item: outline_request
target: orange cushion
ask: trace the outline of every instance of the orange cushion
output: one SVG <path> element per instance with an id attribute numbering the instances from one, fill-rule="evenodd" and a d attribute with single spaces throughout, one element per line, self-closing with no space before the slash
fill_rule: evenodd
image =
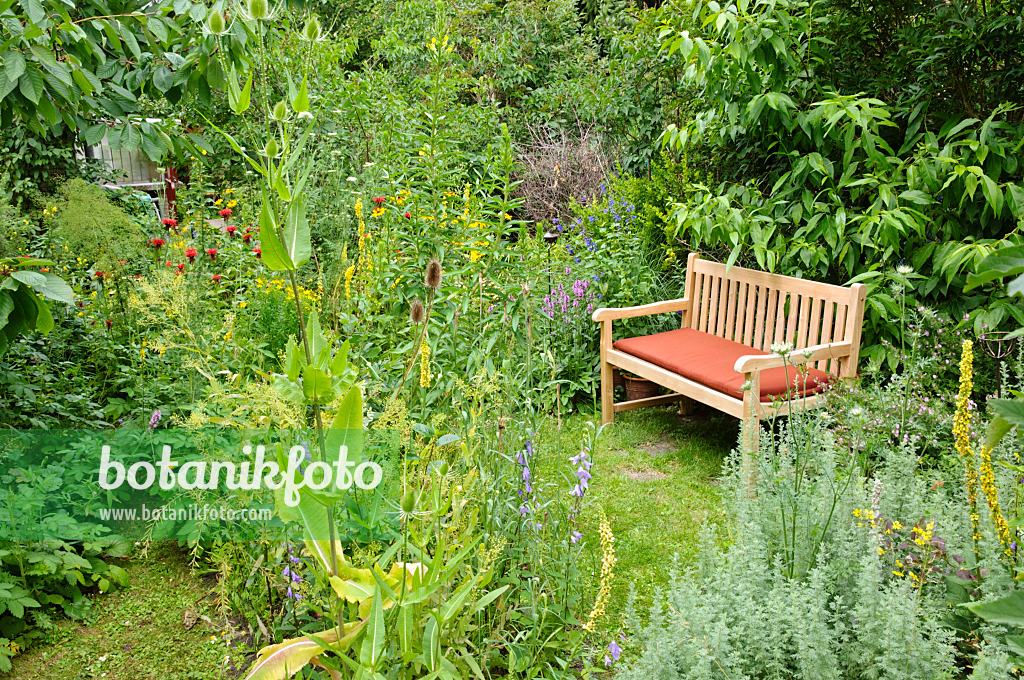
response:
<path id="1" fill-rule="evenodd" d="M 733 341 L 689 328 L 685 328 L 646 336 L 619 340 L 613 344 L 614 348 L 731 396 L 741 398 L 744 375 L 733 370 L 737 359 L 746 355 L 767 355 L 771 353 L 749 347 Z M 808 371 L 805 380 L 794 366 L 760 371 L 760 401 L 768 401 L 777 396 L 785 396 L 789 388 L 794 395 L 807 395 L 822 391 L 835 377 L 813 368 Z"/>

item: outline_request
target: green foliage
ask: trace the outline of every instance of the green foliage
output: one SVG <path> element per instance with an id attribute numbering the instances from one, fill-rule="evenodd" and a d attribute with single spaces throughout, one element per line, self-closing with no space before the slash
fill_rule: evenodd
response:
<path id="1" fill-rule="evenodd" d="M 716 3 L 695 5 L 691 16 L 665 24 L 662 46 L 689 65 L 691 81 L 707 104 L 686 127 L 669 126 L 662 140 L 670 147 L 696 154 L 719 155 L 718 186 L 694 183 L 674 212 L 674 236 L 695 249 L 710 248 L 729 260 L 773 271 L 841 283 L 876 278 L 897 264 L 911 265 L 920 276 L 912 284 L 914 300 L 941 308 L 957 318 L 970 313 L 977 329 L 986 324 L 993 329 L 1024 314 L 998 290 L 967 298 L 957 292 L 974 266 L 996 247 L 1017 242 L 1016 224 L 1024 217 L 1024 193 L 1020 181 L 1024 127 L 1009 122 L 1016 115 L 1011 105 L 986 110 L 986 118 L 942 118 L 925 95 L 906 102 L 886 101 L 870 93 L 844 91 L 828 79 L 829 67 L 838 60 L 836 43 L 826 37 L 843 15 L 827 11 L 826 3 L 786 2 L 720 6 Z M 892 297 L 881 290 L 869 292 L 865 327 L 866 357 L 885 356 L 881 341 L 898 342 L 889 323 L 898 310 Z"/>
<path id="2" fill-rule="evenodd" d="M 119 261 L 137 260 L 146 257 L 145 244 L 145 232 L 141 224 L 112 202 L 102 188 L 79 179 L 72 179 L 61 188 L 57 224 L 53 231 L 55 239 L 75 252 L 88 255 L 97 270 L 120 270 Z"/>
<path id="3" fill-rule="evenodd" d="M 216 42 L 206 31 L 205 23 L 209 10 L 205 4 L 178 1 L 154 5 L 136 1 L 120 4 L 115 11 L 100 1 L 69 6 L 50 0 L 34 0 L 23 3 L 4 2 L 2 14 L 9 31 L 0 49 L 4 67 L 0 75 L 0 119 L 5 127 L 18 119 L 40 136 L 77 132 L 88 145 L 98 144 L 105 134 L 112 150 L 141 148 L 154 161 L 179 148 L 183 140 L 174 141 L 168 133 L 169 125 L 134 118 L 141 111 L 140 97 L 166 98 L 173 103 L 184 103 L 190 93 L 209 104 L 211 87 L 222 88 L 227 67 L 242 59 L 248 35 L 242 22 L 232 22 L 223 38 L 234 49 L 214 54 Z M 103 118 L 117 122 L 108 126 Z"/>
<path id="4" fill-rule="evenodd" d="M 74 303 L 73 292 L 61 278 L 49 271 L 46 265 L 52 265 L 52 261 L 26 257 L 19 258 L 0 258 L 0 313 L 0 355 L 6 352 L 11 343 L 21 334 L 37 330 L 45 334 L 53 329 L 54 321 L 46 299 L 52 299 L 69 305 Z"/>

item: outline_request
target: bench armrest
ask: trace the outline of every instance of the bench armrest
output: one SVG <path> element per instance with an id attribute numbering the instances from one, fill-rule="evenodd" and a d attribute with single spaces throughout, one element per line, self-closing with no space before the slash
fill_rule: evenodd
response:
<path id="1" fill-rule="evenodd" d="M 739 373 L 746 373 L 822 360 L 838 358 L 851 355 L 852 349 L 852 343 L 844 341 L 840 342 L 813 346 L 793 351 L 786 355 L 746 355 L 739 358 L 734 366 L 734 370 Z"/>
<path id="2" fill-rule="evenodd" d="M 689 306 L 689 297 L 674 300 L 662 301 L 639 306 L 620 308 L 601 308 L 594 311 L 592 315 L 592 321 L 598 322 L 672 312 L 687 310 Z"/>

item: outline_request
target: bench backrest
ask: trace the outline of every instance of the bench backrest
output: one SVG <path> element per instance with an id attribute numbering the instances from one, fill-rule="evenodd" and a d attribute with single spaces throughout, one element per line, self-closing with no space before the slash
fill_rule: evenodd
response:
<path id="1" fill-rule="evenodd" d="M 775 343 L 792 343 L 795 349 L 847 340 L 853 348 L 850 358 L 842 362 L 834 359 L 815 362 L 814 367 L 838 376 L 851 377 L 856 374 L 866 289 L 862 284 L 845 287 L 732 266 L 727 272 L 726 265 L 697 257 L 696 253 L 690 253 L 684 294 L 691 300 L 689 310 L 683 314 L 682 325 L 766 351 Z"/>

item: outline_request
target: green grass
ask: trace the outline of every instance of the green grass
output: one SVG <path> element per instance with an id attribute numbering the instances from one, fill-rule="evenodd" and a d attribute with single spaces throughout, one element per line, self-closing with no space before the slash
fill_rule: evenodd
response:
<path id="1" fill-rule="evenodd" d="M 243 649 L 236 648 L 230 629 L 217 613 L 208 594 L 212 586 L 191 572 L 188 566 L 188 556 L 173 545 L 154 544 L 147 558 L 137 556 L 119 563 L 129 571 L 130 584 L 128 588 L 95 598 L 92 618 L 83 623 L 62 622 L 50 635 L 49 643 L 36 646 L 13 660 L 12 680 L 34 680 L 38 678 L 128 680 L 212 680 L 236 678 L 246 666 Z M 186 610 L 211 619 L 209 623 L 199 617 L 189 631 L 185 629 L 184 619 Z"/>
<path id="2" fill-rule="evenodd" d="M 617 414 L 615 424 L 603 432 L 598 442 L 589 495 L 592 504 L 581 525 L 586 545 L 580 567 L 589 598 L 597 591 L 601 567 L 599 509 L 603 509 L 613 533 L 617 563 L 609 603 L 601 627 L 611 631 L 618 627 L 631 587 L 636 589 L 640 611 L 650 602 L 654 589 L 667 583 L 673 555 L 679 555 L 684 565 L 697 555 L 702 528 L 710 524 L 724 524 L 725 515 L 717 486 L 723 460 L 736 443 L 739 429 L 738 420 L 708 410 L 691 417 L 679 416 L 673 407 L 652 407 Z M 565 445 L 581 432 L 586 421 L 600 422 L 599 414 L 579 414 L 565 420 L 559 437 L 551 420 L 546 423 L 537 440 L 557 438 Z"/>

